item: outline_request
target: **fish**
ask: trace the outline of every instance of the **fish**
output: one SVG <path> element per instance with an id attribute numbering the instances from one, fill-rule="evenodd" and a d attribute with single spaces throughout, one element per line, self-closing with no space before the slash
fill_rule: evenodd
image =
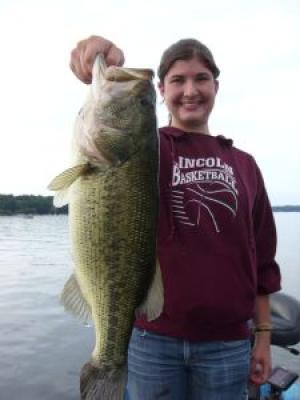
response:
<path id="1" fill-rule="evenodd" d="M 152 70 L 106 66 L 104 59 L 99 53 L 93 65 L 91 83 L 86 100 L 76 119 L 71 147 L 72 151 L 71 166 L 54 178 L 47 187 L 55 192 L 54 205 L 58 207 L 68 204 L 72 259 L 74 271 L 66 283 L 60 298 L 64 308 L 86 323 L 92 321 L 95 331 L 95 346 L 89 361 L 83 365 L 80 375 L 80 388 L 81 400 L 123 400 L 127 382 L 127 356 L 129 342 L 136 316 L 143 316 L 149 320 L 155 319 L 161 314 L 164 302 L 162 276 L 156 253 L 156 241 L 159 210 L 159 143 L 155 107 L 156 100 Z"/>

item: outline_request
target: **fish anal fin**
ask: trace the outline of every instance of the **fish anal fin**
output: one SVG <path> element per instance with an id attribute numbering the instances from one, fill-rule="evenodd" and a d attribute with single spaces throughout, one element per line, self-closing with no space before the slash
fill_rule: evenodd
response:
<path id="1" fill-rule="evenodd" d="M 155 319 L 159 317 L 163 310 L 164 300 L 164 294 L 162 278 L 160 266 L 157 259 L 155 273 L 152 282 L 150 286 L 146 297 L 144 301 L 136 310 L 136 317 L 142 316 L 146 316 L 147 320 L 150 321 Z"/>
<path id="2" fill-rule="evenodd" d="M 64 288 L 60 296 L 60 303 L 64 306 L 65 310 L 69 312 L 78 319 L 85 324 L 90 324 L 92 320 L 91 309 L 84 297 L 81 290 L 76 277 L 75 274 L 72 274 L 65 284 Z"/>

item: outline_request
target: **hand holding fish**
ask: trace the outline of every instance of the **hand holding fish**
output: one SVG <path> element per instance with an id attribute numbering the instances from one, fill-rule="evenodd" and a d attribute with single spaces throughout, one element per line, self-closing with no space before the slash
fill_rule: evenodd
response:
<path id="1" fill-rule="evenodd" d="M 97 54 L 101 53 L 103 56 L 108 67 L 109 65 L 123 66 L 125 58 L 122 50 L 117 47 L 110 41 L 100 36 L 91 36 L 86 39 L 79 42 L 76 47 L 72 50 L 71 54 L 70 67 L 71 69 L 78 79 L 85 83 L 90 84 L 92 80 L 92 70 L 95 59 Z"/>

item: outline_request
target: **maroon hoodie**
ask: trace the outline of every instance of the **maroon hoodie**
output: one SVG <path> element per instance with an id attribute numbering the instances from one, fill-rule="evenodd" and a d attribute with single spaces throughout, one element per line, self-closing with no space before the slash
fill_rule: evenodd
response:
<path id="1" fill-rule="evenodd" d="M 268 294 L 280 290 L 280 274 L 278 266 L 274 259 L 276 248 L 276 232 L 271 208 L 260 171 L 252 156 L 232 146 L 232 141 L 221 136 L 187 133 L 171 127 L 160 128 L 160 216 L 158 234 L 158 256 L 162 272 L 164 288 L 164 309 L 162 315 L 151 323 L 142 318 L 136 321 L 136 327 L 161 334 L 193 341 L 212 340 L 232 340 L 246 338 L 249 334 L 247 321 L 253 317 L 256 294 Z"/>

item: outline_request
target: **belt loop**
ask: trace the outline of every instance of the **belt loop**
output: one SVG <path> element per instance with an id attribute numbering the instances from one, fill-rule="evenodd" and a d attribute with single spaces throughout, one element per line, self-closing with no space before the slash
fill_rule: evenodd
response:
<path id="1" fill-rule="evenodd" d="M 184 341 L 183 344 L 183 348 L 184 360 L 187 364 L 188 363 L 190 356 L 190 345 L 188 341 Z"/>

